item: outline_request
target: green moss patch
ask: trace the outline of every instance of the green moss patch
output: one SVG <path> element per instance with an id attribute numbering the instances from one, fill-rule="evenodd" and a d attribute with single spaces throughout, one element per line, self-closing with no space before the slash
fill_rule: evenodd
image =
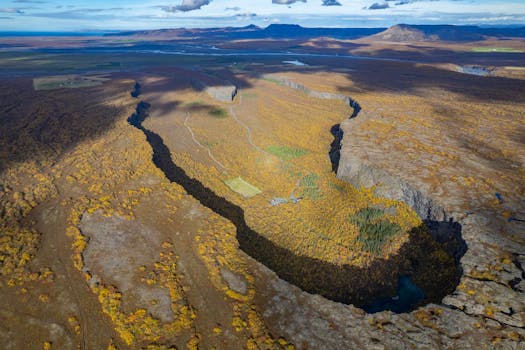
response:
<path id="1" fill-rule="evenodd" d="M 308 151 L 300 148 L 296 148 L 290 147 L 283 145 L 271 145 L 266 148 L 266 151 L 286 161 L 301 157 L 309 153 L 308 152 Z"/>

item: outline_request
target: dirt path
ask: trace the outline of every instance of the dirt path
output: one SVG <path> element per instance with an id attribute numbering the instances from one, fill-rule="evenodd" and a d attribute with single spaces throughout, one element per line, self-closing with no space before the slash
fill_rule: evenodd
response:
<path id="1" fill-rule="evenodd" d="M 210 149 L 207 147 L 201 144 L 197 139 L 191 128 L 188 124 L 188 122 L 191 118 L 191 114 L 188 112 L 187 114 L 186 112 L 186 117 L 183 123 L 191 135 L 192 139 L 197 145 L 206 150 L 209 156 L 222 170 L 222 171 L 227 172 L 225 166 L 214 157 Z"/>
<path id="2" fill-rule="evenodd" d="M 236 114 L 234 110 L 233 106 L 231 106 L 230 109 L 232 116 L 237 123 L 242 127 L 246 129 L 247 133 L 247 139 L 249 143 L 255 150 L 264 154 L 270 157 L 275 157 L 275 156 L 269 153 L 256 145 L 253 141 L 252 136 L 252 132 L 249 126 L 248 126 L 239 119 Z M 239 100 L 239 104 L 237 105 L 241 106 L 242 104 L 242 95 L 240 91 L 241 90 L 238 90 Z M 280 158 L 276 157 L 281 163 L 282 164 L 284 163 L 283 162 Z"/>

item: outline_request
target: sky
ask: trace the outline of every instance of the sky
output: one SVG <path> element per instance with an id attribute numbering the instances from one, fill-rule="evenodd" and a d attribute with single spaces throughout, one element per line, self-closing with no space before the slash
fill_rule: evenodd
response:
<path id="1" fill-rule="evenodd" d="M 49 0 L 0 0 L 0 31 L 62 31 L 129 30 L 158 29 L 162 28 L 242 26 L 253 24 L 264 27 L 274 23 L 298 24 L 307 27 L 387 27 L 398 23 L 417 24 L 453 24 L 500 25 L 525 24 L 525 0 L 270 0 L 86 0 L 69 1 Z"/>

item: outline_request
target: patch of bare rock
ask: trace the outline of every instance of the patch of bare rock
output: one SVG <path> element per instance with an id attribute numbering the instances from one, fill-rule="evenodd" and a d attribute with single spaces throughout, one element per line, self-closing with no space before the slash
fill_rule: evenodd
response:
<path id="1" fill-rule="evenodd" d="M 168 289 L 159 285 L 150 285 L 140 282 L 139 271 L 142 266 L 152 266 L 158 259 L 158 252 L 162 243 L 161 233 L 151 228 L 134 221 L 129 221 L 124 218 L 117 216 L 106 217 L 98 212 L 91 214 L 84 214 L 81 221 L 80 226 L 82 233 L 90 239 L 83 255 L 85 266 L 93 277 L 90 283 L 101 281 L 114 285 L 123 295 L 123 306 L 132 310 L 138 307 L 145 308 L 153 316 L 164 322 L 173 322 L 173 315 L 171 309 L 171 301 Z"/>

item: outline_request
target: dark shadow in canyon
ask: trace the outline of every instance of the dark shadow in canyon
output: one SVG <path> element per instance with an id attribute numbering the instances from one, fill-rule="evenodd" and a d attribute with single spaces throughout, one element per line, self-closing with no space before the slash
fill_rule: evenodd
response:
<path id="1" fill-rule="evenodd" d="M 334 138 L 330 145 L 329 156 L 332 167 L 332 171 L 336 173 L 338 169 L 341 156 L 340 152 L 342 147 L 342 142 L 344 134 L 344 131 L 341 129 L 340 124 L 336 124 L 331 127 L 330 132 Z M 349 118 L 356 118 L 361 110 L 361 107 L 358 102 L 350 98 L 349 99 L 349 105 L 353 108 L 353 112 Z"/>
<path id="2" fill-rule="evenodd" d="M 428 231 L 435 241 L 442 245 L 443 249 L 455 260 L 456 264 L 459 264 L 460 260 L 464 256 L 468 249 L 466 242 L 462 237 L 462 225 L 451 218 L 448 220 L 439 221 L 427 219 L 423 220 L 423 221 L 428 228 Z"/>
<path id="3" fill-rule="evenodd" d="M 340 157 L 340 153 L 342 145 L 341 143 L 344 135 L 343 131 L 340 127 L 340 124 L 336 124 L 331 127 L 330 131 L 334 138 L 334 139 L 330 145 L 329 157 L 331 162 L 332 167 L 332 171 L 336 173 L 339 166 Z"/>
<path id="4" fill-rule="evenodd" d="M 241 249 L 246 253 L 275 272 L 281 278 L 310 293 L 319 294 L 332 300 L 364 307 L 379 298 L 395 297 L 400 277 L 409 276 L 424 293 L 424 298 L 414 303 L 408 303 L 406 308 L 394 310 L 400 312 L 407 312 L 421 304 L 431 302 L 440 302 L 444 296 L 451 293 L 456 288 L 461 272 L 458 265 L 428 233 L 425 224 L 410 230 L 408 242 L 401 247 L 398 254 L 387 259 L 378 257 L 369 265 L 363 268 L 347 265 L 338 265 L 306 256 L 297 255 L 288 249 L 277 245 L 248 226 L 243 209 L 224 198 L 219 196 L 196 179 L 189 177 L 184 170 L 173 162 L 170 151 L 160 136 L 142 126 L 142 122 L 149 116 L 150 104 L 140 101 L 137 106 L 136 113 L 129 117 L 128 122 L 144 133 L 153 150 L 153 162 L 165 175 L 169 181 L 177 183 L 202 204 L 233 223 L 236 228 L 238 241 Z"/>

